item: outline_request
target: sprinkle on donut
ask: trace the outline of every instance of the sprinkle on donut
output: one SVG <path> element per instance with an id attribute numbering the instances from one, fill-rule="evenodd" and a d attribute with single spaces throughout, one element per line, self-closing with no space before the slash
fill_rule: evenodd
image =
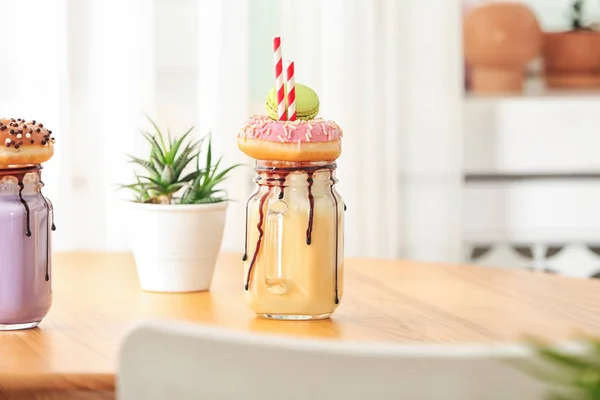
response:
<path id="1" fill-rule="evenodd" d="M 242 128 L 238 134 L 238 138 L 243 139 L 258 139 L 268 141 L 287 143 L 288 142 L 326 142 L 339 140 L 343 135 L 342 129 L 334 121 L 328 121 L 318 118 L 308 121 L 304 120 L 286 121 L 275 121 L 266 116 L 256 115 L 250 118 Z"/>
<path id="2" fill-rule="evenodd" d="M 13 118 L 9 119 L 0 119 L 0 139 L 5 145 L 7 147 L 17 150 L 34 146 L 46 147 L 55 142 L 55 140 L 52 136 L 52 131 L 45 129 L 42 123 L 39 123 L 34 120 L 27 122 L 23 119 L 20 118 L 16 119 Z"/>

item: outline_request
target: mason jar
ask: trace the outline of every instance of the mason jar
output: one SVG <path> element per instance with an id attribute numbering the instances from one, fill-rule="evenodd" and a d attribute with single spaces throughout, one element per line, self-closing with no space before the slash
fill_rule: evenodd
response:
<path id="1" fill-rule="evenodd" d="M 35 165 L 19 168 L 0 169 L 0 234 L 2 250 L 0 258 L 0 330 L 11 330 L 32 328 L 38 325 L 51 308 L 52 298 L 51 232 L 54 228 L 51 202 L 40 193 L 43 186 L 40 174 L 41 167 Z"/>
<path id="2" fill-rule="evenodd" d="M 343 295 L 344 227 L 344 202 L 335 189 L 335 176 L 336 164 L 329 162 L 287 162 L 257 161 L 255 168 L 256 174 L 256 190 L 248 200 L 246 208 L 246 241 L 244 259 L 245 280 L 244 285 L 246 301 L 257 315 L 268 318 L 294 320 L 327 319 L 338 306 Z"/>

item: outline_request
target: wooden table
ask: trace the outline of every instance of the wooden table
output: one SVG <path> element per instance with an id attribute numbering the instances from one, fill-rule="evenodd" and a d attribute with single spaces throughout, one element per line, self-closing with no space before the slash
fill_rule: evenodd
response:
<path id="1" fill-rule="evenodd" d="M 600 280 L 584 280 L 515 270 L 378 260 L 346 260 L 346 279 L 344 299 L 332 319 L 313 322 L 288 322 L 259 319 L 245 306 L 242 288 L 242 267 L 239 255 L 222 255 L 218 261 L 211 292 L 188 294 L 156 294 L 139 290 L 132 257 L 122 254 L 66 254 L 54 256 L 54 304 L 50 313 L 37 330 L 0 333 L 0 399 L 10 393 L 55 393 L 58 399 L 69 398 L 65 393 L 73 393 L 74 398 L 104 399 L 113 397 L 117 355 L 123 336 L 136 321 L 152 318 L 184 320 L 218 325 L 240 330 L 341 340 L 385 341 L 409 343 L 496 343 L 521 340 L 527 334 L 555 341 L 575 338 L 580 334 L 600 336 Z"/>

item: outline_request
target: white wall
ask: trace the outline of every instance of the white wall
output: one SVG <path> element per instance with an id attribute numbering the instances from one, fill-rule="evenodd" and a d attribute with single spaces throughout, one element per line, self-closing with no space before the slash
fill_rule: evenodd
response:
<path id="1" fill-rule="evenodd" d="M 520 0 L 524 3 L 530 6 L 538 18 L 543 29 L 551 31 L 569 29 L 569 10 L 572 0 Z M 587 0 L 585 4 L 586 16 L 586 22 L 593 23 L 600 22 L 600 2 L 596 0 Z"/>
<path id="2" fill-rule="evenodd" d="M 569 28 L 569 9 L 573 0 L 462 0 L 465 5 L 473 5 L 488 2 L 520 2 L 529 6 L 536 15 L 541 25 L 542 29 L 551 31 L 564 30 Z M 585 21 L 589 23 L 596 23 L 600 22 L 600 2 L 596 0 L 587 0 L 585 4 Z"/>

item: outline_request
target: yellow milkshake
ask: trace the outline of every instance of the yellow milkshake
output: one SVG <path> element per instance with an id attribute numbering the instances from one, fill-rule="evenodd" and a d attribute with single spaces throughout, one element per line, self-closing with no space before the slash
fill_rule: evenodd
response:
<path id="1" fill-rule="evenodd" d="M 329 317 L 338 305 L 343 293 L 343 221 L 344 205 L 342 199 L 332 186 L 335 182 L 335 164 L 316 163 L 289 165 L 285 168 L 266 167 L 265 162 L 259 162 L 256 169 L 259 175 L 256 180 L 259 190 L 248 200 L 245 269 L 246 299 L 251 308 L 260 316 L 283 319 L 319 319 Z"/>

